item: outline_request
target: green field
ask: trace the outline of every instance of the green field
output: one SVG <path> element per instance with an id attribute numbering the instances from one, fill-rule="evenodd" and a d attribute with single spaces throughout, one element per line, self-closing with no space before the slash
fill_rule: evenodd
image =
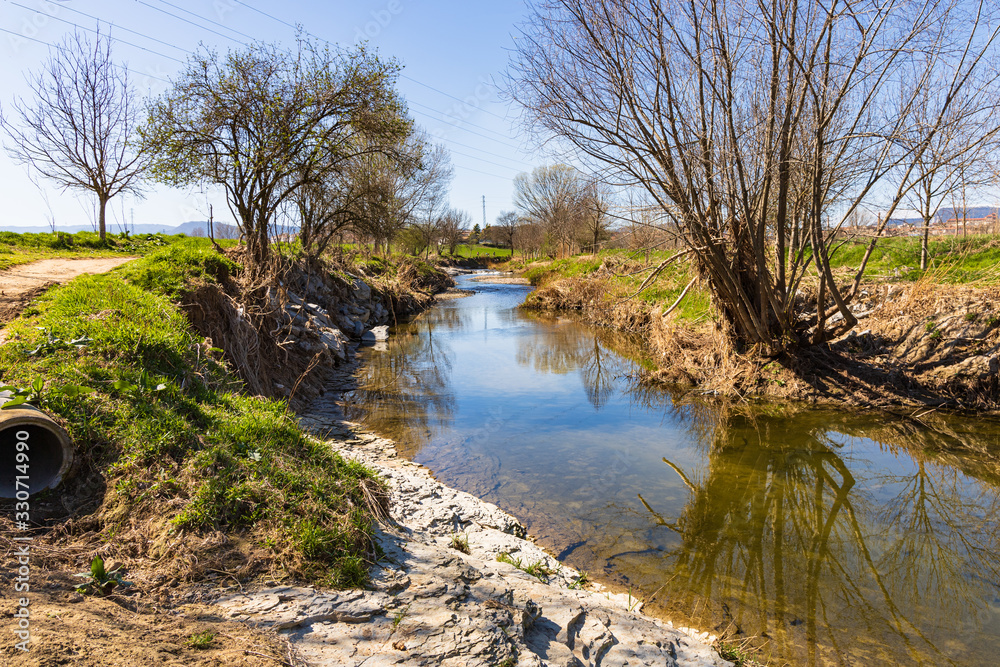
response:
<path id="1" fill-rule="evenodd" d="M 499 258 L 511 257 L 511 250 L 508 248 L 502 248 L 490 247 L 479 245 L 469 245 L 463 244 L 456 247 L 455 257 L 466 258 L 494 257 Z"/>
<path id="2" fill-rule="evenodd" d="M 887 238 L 879 240 L 867 266 L 866 275 L 869 279 L 895 279 L 913 281 L 925 278 L 938 282 L 953 284 L 966 283 L 979 283 L 990 284 L 1000 282 L 1000 237 L 993 235 L 972 235 L 965 237 L 932 237 L 929 243 L 930 264 L 927 271 L 920 271 L 920 238 Z M 859 267 L 868 244 L 862 243 L 850 243 L 842 246 L 831 258 L 831 265 L 835 268 L 849 270 Z"/>
<path id="3" fill-rule="evenodd" d="M 49 233 L 19 233 L 7 231 L 0 231 L 0 271 L 19 265 L 43 259 L 58 258 L 100 258 L 127 255 L 143 255 L 186 238 L 182 235 L 144 234 L 126 236 L 113 234 L 106 234 L 106 239 L 103 243 L 96 232 L 79 232 L 72 234 L 63 232 Z"/>

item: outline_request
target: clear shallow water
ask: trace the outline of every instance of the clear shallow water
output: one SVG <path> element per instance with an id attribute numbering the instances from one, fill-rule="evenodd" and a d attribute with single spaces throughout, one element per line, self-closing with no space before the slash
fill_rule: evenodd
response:
<path id="1" fill-rule="evenodd" d="M 1000 425 L 996 421 L 924 417 L 922 422 L 884 415 L 773 408 L 727 410 L 636 386 L 642 362 L 633 339 L 563 318 L 541 318 L 515 310 L 530 288 L 471 282 L 466 278 L 458 286 L 477 290 L 476 296 L 444 302 L 396 330 L 384 351 L 368 348 L 346 413 L 399 443 L 403 454 L 428 466 L 441 481 L 495 503 L 521 519 L 542 544 L 569 564 L 628 587 L 645 599 L 647 612 L 765 643 L 778 664 L 997 665 L 1000 652 L 1000 467 L 990 463 L 1000 451 Z M 980 457 L 934 454 L 959 442 L 986 452 Z"/>

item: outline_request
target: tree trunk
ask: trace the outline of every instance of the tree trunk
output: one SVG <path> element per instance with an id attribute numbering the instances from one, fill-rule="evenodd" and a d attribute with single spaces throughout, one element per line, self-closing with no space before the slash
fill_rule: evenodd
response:
<path id="1" fill-rule="evenodd" d="M 920 266 L 921 270 L 927 270 L 929 261 L 929 236 L 930 218 L 925 216 L 924 219 L 924 226 L 921 243 L 921 262 Z"/>
<path id="2" fill-rule="evenodd" d="M 109 198 L 103 195 L 99 195 L 99 203 L 98 228 L 100 240 L 103 244 L 106 240 L 106 206 Z"/>

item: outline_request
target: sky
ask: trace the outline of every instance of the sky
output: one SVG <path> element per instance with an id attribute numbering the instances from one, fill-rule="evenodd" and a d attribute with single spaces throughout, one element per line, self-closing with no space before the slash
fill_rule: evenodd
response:
<path id="1" fill-rule="evenodd" d="M 8 114 L 14 96 L 31 97 L 24 75 L 41 67 L 53 45 L 75 29 L 90 33 L 98 28 L 112 36 L 115 59 L 128 65 L 141 96 L 164 94 L 190 53 L 202 45 L 224 52 L 254 40 L 293 45 L 295 23 L 318 38 L 347 47 L 364 40 L 382 56 L 396 58 L 403 67 L 397 88 L 409 104 L 411 117 L 450 151 L 455 174 L 451 189 L 451 206 L 468 211 L 474 222 L 482 224 L 484 195 L 487 222 L 493 222 L 501 210 L 512 209 L 512 178 L 550 160 L 530 150 L 519 125 L 516 110 L 501 99 L 499 91 L 518 25 L 528 14 L 523 0 L 464 1 L 358 0 L 264 2 L 260 0 L 5 0 L 0 6 L 0 107 Z M 1 151 L 0 156 L 0 228 L 46 224 L 51 215 L 59 226 L 89 224 L 95 218 L 93 196 L 55 189 Z M 122 221 L 173 226 L 190 220 L 206 220 L 210 203 L 217 221 L 232 221 L 222 190 L 181 190 L 152 185 L 144 198 L 116 197 L 108 206 L 109 231 L 117 232 Z"/>

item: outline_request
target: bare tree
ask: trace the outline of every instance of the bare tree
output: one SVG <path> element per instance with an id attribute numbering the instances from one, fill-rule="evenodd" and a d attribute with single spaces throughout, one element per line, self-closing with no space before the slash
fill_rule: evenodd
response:
<path id="1" fill-rule="evenodd" d="M 583 175 L 575 168 L 562 164 L 538 167 L 531 172 L 517 175 L 514 180 L 514 204 L 526 220 L 539 224 L 545 231 L 552 256 L 571 252 L 583 216 L 583 202 L 586 197 L 586 185 Z"/>
<path id="2" fill-rule="evenodd" d="M 354 204 L 358 208 L 353 225 L 362 235 L 373 241 L 377 252 L 380 248 L 388 252 L 391 243 L 402 230 L 412 226 L 419 239 L 410 234 L 407 245 L 423 250 L 431 241 L 440 216 L 439 210 L 453 174 L 448 153 L 443 147 L 432 145 L 424 132 L 414 132 L 398 141 L 391 151 L 369 154 L 359 161 L 359 168 L 353 171 L 351 186 L 359 191 Z M 417 222 L 425 222 L 423 227 L 418 227 Z"/>
<path id="3" fill-rule="evenodd" d="M 494 227 L 499 242 L 511 249 L 511 257 L 513 260 L 515 249 L 515 243 L 517 239 L 517 230 L 522 221 L 520 217 L 516 212 L 510 211 L 501 211 L 496 220 Z"/>
<path id="4" fill-rule="evenodd" d="M 601 243 L 607 239 L 611 222 L 611 189 L 596 179 L 591 177 L 585 184 L 581 194 L 578 233 L 583 242 L 581 245 L 586 245 L 590 247 L 592 254 L 600 251 Z"/>
<path id="5" fill-rule="evenodd" d="M 913 163 L 948 123 L 952 101 L 971 84 L 996 88 L 996 67 L 989 78 L 972 76 L 990 66 L 996 51 L 1000 9 L 986 0 L 750 0 L 637 0 L 628 4 L 606 0 L 536 0 L 511 65 L 507 95 L 523 105 L 537 132 L 558 137 L 572 152 L 624 185 L 641 187 L 676 224 L 707 282 L 731 339 L 739 347 L 756 346 L 774 354 L 804 341 L 811 325 L 813 342 L 850 329 L 858 322 L 848 305 L 858 290 L 873 244 L 845 290 L 831 270 L 831 241 L 850 213 L 875 196 L 888 198 L 890 216 L 908 190 Z M 818 297 L 812 321 L 805 320 L 794 297 L 808 269 L 816 271 Z M 914 122 L 923 84 L 942 79 L 946 93 L 926 112 L 927 123 Z M 923 138 L 908 151 L 898 152 L 899 139 L 917 128 Z M 842 317 L 832 333 L 825 323 L 838 310 Z M 897 188 L 888 181 L 904 164 Z M 989 100 L 994 118 L 1000 95 Z"/>
<path id="6" fill-rule="evenodd" d="M 450 255 L 454 256 L 458 247 L 463 241 L 469 230 L 471 219 L 471 215 L 466 211 L 448 208 L 441 217 L 440 231 L 443 242 L 448 246 Z"/>
<path id="7" fill-rule="evenodd" d="M 523 256 L 533 259 L 538 256 L 544 244 L 545 233 L 540 224 L 523 219 L 516 229 L 514 237 L 514 242 L 518 248 L 520 248 Z"/>
<path id="8" fill-rule="evenodd" d="M 66 36 L 60 46 L 55 47 L 40 71 L 27 75 L 27 83 L 34 95 L 33 99 L 16 98 L 13 104 L 14 118 L 0 113 L 0 123 L 10 140 L 5 146 L 9 155 L 17 162 L 27 165 L 63 189 L 80 190 L 93 193 L 97 201 L 97 225 L 102 242 L 106 236 L 106 209 L 108 201 L 120 193 L 140 194 L 141 178 L 147 167 L 148 155 L 142 151 L 137 131 L 138 108 L 127 68 L 113 61 L 110 37 L 99 33 L 93 41 L 79 31 Z"/>
<path id="9" fill-rule="evenodd" d="M 925 139 L 919 129 L 902 135 L 900 144 L 902 149 L 915 154 L 911 175 L 913 187 L 907 192 L 905 201 L 920 213 L 922 221 L 920 269 L 925 270 L 929 267 L 929 238 L 932 221 L 937 217 L 941 206 L 947 198 L 960 194 L 964 197 L 967 188 L 987 185 L 992 179 L 991 156 L 997 151 L 998 125 L 990 118 L 991 102 L 985 98 L 992 93 L 989 86 L 975 85 L 967 88 L 954 98 L 947 116 L 948 122 L 927 142 L 925 150 L 917 156 L 914 147 Z M 941 106 L 932 98 L 950 93 L 941 81 L 930 81 L 919 91 L 924 102 L 914 110 L 918 128 L 928 124 L 927 111 Z"/>
<path id="10" fill-rule="evenodd" d="M 432 246 L 436 246 L 441 233 L 449 185 L 453 175 L 449 152 L 443 145 L 432 145 L 426 136 L 422 136 L 422 156 L 420 168 L 410 183 L 409 194 L 416 199 L 416 207 L 413 223 L 423 237 L 426 252 L 429 253 Z"/>
<path id="11" fill-rule="evenodd" d="M 215 52 L 202 50 L 193 56 L 171 91 L 152 103 L 145 137 L 156 156 L 155 175 L 169 185 L 186 185 L 207 180 L 225 188 L 228 206 L 246 238 L 250 261 L 259 268 L 269 259 L 271 227 L 276 213 L 301 186 L 321 182 L 332 171 L 361 152 L 369 152 L 372 141 L 392 144 L 412 128 L 392 83 L 399 67 L 367 53 L 363 47 L 350 51 L 332 51 L 300 38 L 294 52 L 258 42 L 222 58 Z"/>

